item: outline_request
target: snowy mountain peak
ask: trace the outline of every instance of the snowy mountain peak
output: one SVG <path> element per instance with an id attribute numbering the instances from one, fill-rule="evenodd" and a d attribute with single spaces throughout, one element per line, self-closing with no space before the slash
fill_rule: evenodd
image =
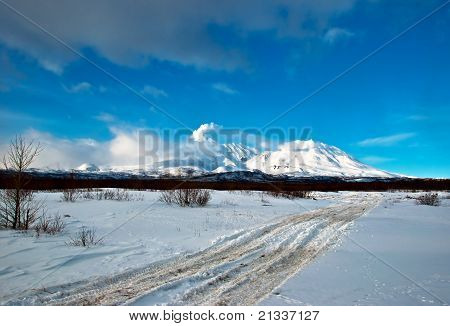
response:
<path id="1" fill-rule="evenodd" d="M 96 172 L 100 171 L 99 166 L 98 168 L 95 164 L 89 163 L 83 163 L 83 164 L 76 168 L 75 170 L 80 171 L 92 172 Z"/>
<path id="2" fill-rule="evenodd" d="M 297 140 L 279 145 L 277 150 L 271 151 L 261 151 L 255 148 L 239 143 L 220 143 L 213 139 L 214 133 L 221 127 L 213 123 L 201 125 L 193 134 L 189 141 L 179 146 L 181 150 L 176 154 L 169 157 L 156 158 L 151 164 L 147 164 L 144 169 L 147 173 L 181 175 L 192 173 L 198 174 L 207 173 L 217 173 L 241 171 L 259 171 L 273 175 L 280 175 L 284 174 L 297 177 L 322 176 L 345 177 L 394 177 L 399 176 L 375 168 L 362 163 L 335 146 L 331 146 L 321 142 L 310 140 Z M 142 171 L 138 166 L 104 167 L 100 168 L 93 164 L 84 163 L 75 170 L 90 172 L 107 171 Z"/>
<path id="3" fill-rule="evenodd" d="M 223 144 L 222 147 L 224 152 L 226 156 L 233 160 L 237 160 L 243 162 L 247 161 L 248 160 L 259 153 L 258 152 L 255 148 L 253 148 L 240 144 L 235 143 L 231 143 L 229 144 Z"/>
<path id="4" fill-rule="evenodd" d="M 277 151 L 268 151 L 254 157 L 245 164 L 249 170 L 258 170 L 270 174 L 291 174 L 297 176 L 341 176 L 364 177 L 391 177 L 395 175 L 374 168 L 358 161 L 337 147 L 328 145 L 321 142 L 316 142 L 312 140 L 302 141 L 298 140 L 280 145 Z"/>

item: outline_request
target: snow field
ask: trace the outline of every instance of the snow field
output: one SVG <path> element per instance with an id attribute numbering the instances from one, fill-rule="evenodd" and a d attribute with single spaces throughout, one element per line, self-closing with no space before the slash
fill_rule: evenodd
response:
<path id="1" fill-rule="evenodd" d="M 384 199 L 381 204 L 365 216 L 356 220 L 347 238 L 343 237 L 340 246 L 320 257 L 301 272 L 290 279 L 260 304 L 266 305 L 441 305 L 450 303 L 450 201 L 447 193 L 441 193 L 442 202 L 438 207 L 418 205 L 414 199 L 421 193 L 383 193 Z"/>
<path id="2" fill-rule="evenodd" d="M 222 237 L 229 236 L 246 229 L 284 218 L 288 215 L 301 213 L 311 209 L 328 205 L 330 200 L 311 200 L 303 199 L 291 200 L 253 193 L 229 192 L 212 191 L 212 199 L 207 207 L 197 208 L 170 206 L 159 201 L 159 192 L 131 192 L 144 196 L 144 201 L 115 201 L 81 200 L 71 203 L 61 201 L 61 193 L 38 193 L 39 198 L 46 201 L 49 213 L 59 213 L 65 216 L 66 228 L 63 233 L 55 236 L 44 235 L 37 238 L 32 231 L 27 233 L 8 230 L 0 230 L 0 244 L 1 248 L 0 261 L 0 302 L 4 302 L 26 290 L 33 289 L 40 289 L 55 285 L 83 280 L 87 278 L 112 275 L 144 266 L 156 261 L 169 258 L 181 253 L 194 252 L 206 248 Z M 103 244 L 88 249 L 70 246 L 66 244 L 82 226 L 95 227 L 98 237 L 103 237 Z"/>

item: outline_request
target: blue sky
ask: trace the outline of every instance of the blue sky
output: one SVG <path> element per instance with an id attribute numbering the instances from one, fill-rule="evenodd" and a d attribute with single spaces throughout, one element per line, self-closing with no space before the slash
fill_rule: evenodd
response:
<path id="1" fill-rule="evenodd" d="M 132 91 L 66 48 L 5 6 L 0 3 L 0 135 L 2 144 L 16 133 L 30 133 L 51 142 L 77 144 L 82 140 L 107 142 L 138 128 L 174 129 L 187 127 L 195 130 L 201 123 L 214 122 L 226 128 L 279 128 L 286 132 L 290 128 L 311 128 L 311 138 L 339 147 L 360 160 L 382 169 L 416 176 L 449 177 L 450 67 L 450 4 L 443 8 L 322 91 L 269 126 L 270 121 L 378 47 L 422 18 L 445 1 L 367 1 L 345 0 L 323 1 L 231 1 L 220 4 L 199 0 L 187 2 L 165 1 L 135 1 L 124 10 L 122 1 L 62 3 L 48 0 L 41 1 L 39 7 L 32 1 L 19 0 L 9 3 L 19 12 L 30 18 L 100 67 L 131 87 Z M 175 119 L 151 107 L 151 101 Z"/>

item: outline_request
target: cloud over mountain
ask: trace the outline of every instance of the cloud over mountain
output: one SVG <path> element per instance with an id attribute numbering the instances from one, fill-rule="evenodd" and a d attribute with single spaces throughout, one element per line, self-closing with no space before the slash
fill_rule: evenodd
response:
<path id="1" fill-rule="evenodd" d="M 118 171 L 143 169 L 157 173 L 162 173 L 168 169 L 172 171 L 189 169 L 204 172 L 248 171 L 260 170 L 269 174 L 290 174 L 298 176 L 355 176 L 364 177 L 371 176 L 388 177 L 393 175 L 369 166 L 358 161 L 338 148 L 333 146 L 311 140 L 305 141 L 297 140 L 280 144 L 276 150 L 264 150 L 241 143 L 231 142 L 224 143 L 217 141 L 222 127 L 212 122 L 202 125 L 192 133 L 191 137 L 177 142 L 168 143 L 157 135 L 147 131 L 135 130 L 126 130 L 114 127 L 110 129 L 113 136 L 111 140 L 102 142 L 91 139 L 77 139 L 73 140 L 59 139 L 47 133 L 31 130 L 26 134 L 26 138 L 39 140 L 45 149 L 34 166 L 39 168 L 68 169 L 79 167 L 99 167 L 104 170 L 113 170 Z M 1 144 L 0 152 L 5 152 L 7 144 Z"/>

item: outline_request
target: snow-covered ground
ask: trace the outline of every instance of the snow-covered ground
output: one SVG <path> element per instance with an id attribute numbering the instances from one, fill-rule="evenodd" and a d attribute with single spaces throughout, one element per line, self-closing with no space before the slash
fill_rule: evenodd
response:
<path id="1" fill-rule="evenodd" d="M 220 237 L 232 235 L 240 230 L 246 229 L 282 219 L 291 214 L 297 214 L 330 204 L 332 200 L 320 200 L 302 199 L 292 200 L 275 198 L 257 193 L 225 192 L 212 191 L 212 199 L 206 208 L 184 208 L 168 205 L 159 201 L 159 192 L 133 192 L 132 195 L 143 196 L 143 201 L 115 201 L 81 200 L 71 203 L 61 201 L 61 193 L 40 193 L 39 198 L 44 199 L 50 213 L 58 213 L 69 216 L 64 218 L 67 225 L 65 231 L 61 235 L 36 237 L 33 232 L 25 233 L 0 229 L 0 303 L 4 302 L 26 290 L 43 288 L 81 280 L 92 277 L 113 275 L 124 271 L 146 266 L 150 263 L 175 256 L 180 253 L 195 252 L 209 246 Z M 105 237 L 101 245 L 87 249 L 65 245 L 82 226 L 95 227 L 99 237 Z"/>
<path id="2" fill-rule="evenodd" d="M 263 301 L 261 305 L 440 305 L 450 303 L 450 200 L 444 199 L 439 207 L 416 205 L 415 200 L 406 198 L 419 194 L 385 193 L 383 202 L 366 216 L 357 219 L 350 232 L 343 238 L 342 245 L 322 256 L 288 281 Z M 442 193 L 441 198 L 447 198 L 448 194 Z"/>
<path id="3" fill-rule="evenodd" d="M 207 208 L 182 208 L 161 203 L 157 192 L 130 192 L 137 196 L 144 196 L 142 201 L 111 201 L 81 200 L 74 203 L 61 202 L 61 193 L 40 193 L 38 197 L 45 199 L 50 213 L 58 212 L 65 216 L 67 227 L 62 235 L 36 237 L 31 233 L 0 230 L 0 303 L 28 304 L 251 304 L 259 302 L 264 305 L 437 305 L 450 302 L 450 201 L 447 193 L 441 193 L 442 204 L 438 207 L 416 205 L 414 198 L 419 193 L 316 193 L 313 199 L 279 199 L 257 193 L 225 192 L 214 191 Z M 65 244 L 82 226 L 95 227 L 99 236 L 105 237 L 101 245 L 87 249 L 69 246 Z"/>

